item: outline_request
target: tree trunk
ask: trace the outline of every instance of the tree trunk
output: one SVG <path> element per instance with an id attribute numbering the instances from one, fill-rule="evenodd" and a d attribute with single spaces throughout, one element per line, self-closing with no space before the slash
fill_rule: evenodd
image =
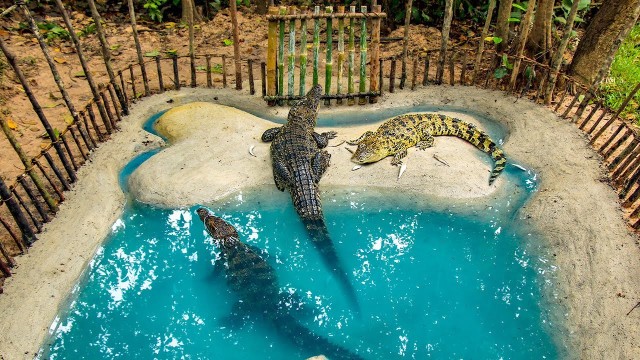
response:
<path id="1" fill-rule="evenodd" d="M 197 12 L 195 7 L 194 0 L 181 0 L 182 8 L 182 21 L 186 23 L 190 20 L 189 19 L 188 15 L 190 11 L 192 15 L 193 22 L 196 23 L 203 21 L 202 16 Z"/>
<path id="2" fill-rule="evenodd" d="M 620 45 L 638 19 L 640 12 L 640 0 L 609 0 L 604 2 L 599 10 L 587 28 L 584 37 L 581 39 L 568 72 L 586 84 L 599 83 L 608 72 L 599 70 L 604 69 L 608 70 Z"/>
<path id="3" fill-rule="evenodd" d="M 528 53 L 534 56 L 539 62 L 545 62 L 549 59 L 552 46 L 552 30 L 553 14 L 554 0 L 540 0 L 536 11 L 533 26 L 527 42 L 527 47 Z"/>
<path id="4" fill-rule="evenodd" d="M 499 52 L 503 51 L 508 48 L 509 40 L 509 24 L 508 20 L 510 17 L 512 5 L 513 0 L 500 0 L 499 2 L 497 18 L 496 19 L 496 31 L 495 35 L 503 40 L 497 47 L 497 51 Z"/>

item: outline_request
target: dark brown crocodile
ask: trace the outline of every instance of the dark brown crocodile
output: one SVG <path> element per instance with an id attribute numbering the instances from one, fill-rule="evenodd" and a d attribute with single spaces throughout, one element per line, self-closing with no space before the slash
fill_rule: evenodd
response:
<path id="1" fill-rule="evenodd" d="M 215 263 L 216 268 L 225 272 L 228 284 L 232 291 L 239 298 L 234 310 L 235 316 L 242 316 L 246 314 L 253 314 L 273 323 L 277 330 L 296 344 L 310 354 L 324 354 L 331 359 L 358 360 L 362 358 L 349 350 L 334 344 L 325 338 L 312 332 L 297 321 L 281 304 L 285 303 L 279 289 L 277 277 L 274 269 L 262 257 L 259 250 L 240 241 L 237 231 L 233 226 L 204 208 L 199 208 L 197 212 L 209 234 L 213 237 L 215 246 L 221 251 L 221 256 Z"/>
<path id="2" fill-rule="evenodd" d="M 262 136 L 262 141 L 272 143 L 270 147 L 274 180 L 277 188 L 282 191 L 286 189 L 290 192 L 294 206 L 306 228 L 314 245 L 321 254 L 324 261 L 339 280 L 357 311 L 359 310 L 356 294 L 351 282 L 340 261 L 325 224 L 318 186 L 320 179 L 330 164 L 330 155 L 325 149 L 329 140 L 335 137 L 336 133 L 332 131 L 319 134 L 314 131 L 318 114 L 318 107 L 322 93 L 321 85 L 316 85 L 307 93 L 306 97 L 293 105 L 289 112 L 287 123 L 280 127 L 272 128 L 264 132 Z"/>

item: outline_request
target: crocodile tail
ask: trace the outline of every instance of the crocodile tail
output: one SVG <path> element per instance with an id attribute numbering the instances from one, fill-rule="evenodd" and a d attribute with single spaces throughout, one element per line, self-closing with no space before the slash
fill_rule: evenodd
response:
<path id="1" fill-rule="evenodd" d="M 307 352 L 314 355 L 322 354 L 333 360 L 363 360 L 363 358 L 349 350 L 341 346 L 332 343 L 327 339 L 319 335 L 315 334 L 301 324 L 294 318 L 290 315 L 286 314 L 282 314 L 277 316 L 274 320 L 274 324 L 281 334 L 287 337 L 299 347 L 303 349 Z"/>
<path id="2" fill-rule="evenodd" d="M 337 278 L 345 292 L 356 313 L 360 313 L 360 309 L 359 304 L 355 290 L 339 258 L 333 243 L 329 235 L 324 219 L 321 218 L 317 219 L 303 219 L 304 224 L 314 245 L 320 253 L 323 260 L 327 266 Z"/>
<path id="3" fill-rule="evenodd" d="M 434 135 L 446 135 L 455 136 L 469 142 L 482 151 L 490 155 L 494 162 L 494 166 L 489 179 L 489 186 L 493 183 L 498 175 L 504 170 L 507 161 L 503 151 L 498 146 L 487 134 L 480 130 L 474 125 L 455 118 L 443 115 L 439 115 L 441 120 L 440 126 L 434 126 Z"/>

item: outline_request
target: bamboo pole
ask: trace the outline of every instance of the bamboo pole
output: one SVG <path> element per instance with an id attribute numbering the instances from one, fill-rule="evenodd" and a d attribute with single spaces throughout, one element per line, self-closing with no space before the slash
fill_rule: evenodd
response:
<path id="1" fill-rule="evenodd" d="M 104 138 L 101 133 L 97 124 L 94 112 L 93 111 L 91 103 L 89 103 L 86 109 L 93 127 L 98 137 L 99 142 L 103 142 Z"/>
<path id="2" fill-rule="evenodd" d="M 640 140 L 634 135 L 632 141 L 625 148 L 608 166 L 608 171 L 614 171 L 620 163 L 620 171 L 624 170 L 636 156 L 628 156 L 633 152 L 637 152 L 639 143 L 640 145 Z M 616 172 L 614 172 L 611 177 L 615 180 L 616 176 Z"/>
<path id="3" fill-rule="evenodd" d="M 382 71 L 380 65 L 380 34 L 381 18 L 377 17 L 372 19 L 371 52 L 370 87 L 370 92 L 381 92 L 381 81 L 377 81 L 382 77 Z M 374 13 L 379 13 L 382 11 L 380 5 L 374 4 L 372 9 Z M 371 96 L 369 99 L 369 103 L 377 103 L 379 97 L 375 96 Z"/>
<path id="4" fill-rule="evenodd" d="M 249 79 L 250 95 L 254 95 L 255 93 L 255 89 L 253 71 L 253 61 L 252 59 L 248 59 L 247 64 L 248 62 L 248 75 Z"/>
<path id="5" fill-rule="evenodd" d="M 108 85 L 106 90 L 107 90 L 109 94 L 109 98 L 110 98 L 113 105 L 116 117 L 118 122 L 122 121 L 121 114 L 120 116 L 120 111 L 118 111 L 118 105 L 117 96 L 112 86 L 110 84 Z M 114 128 L 118 128 L 116 124 L 114 122 Z"/>
<path id="6" fill-rule="evenodd" d="M 97 10 L 94 0 L 88 0 L 89 7 L 96 27 L 96 33 L 98 34 L 98 38 L 101 44 L 103 58 L 107 71 L 110 81 L 114 87 L 118 96 L 122 108 L 125 115 L 129 115 L 128 107 L 120 88 L 116 82 L 114 73 L 111 64 L 111 54 L 109 47 L 101 21 L 101 17 Z"/>
<path id="7" fill-rule="evenodd" d="M 226 56 L 224 55 L 222 55 L 222 60 L 221 58 L 222 64 L 223 89 L 227 87 L 227 75 Z M 275 83 L 275 79 L 274 77 L 274 81 Z"/>
<path id="8" fill-rule="evenodd" d="M 6 121 L 4 115 L 0 114 L 0 126 L 25 168 L 26 173 L 31 177 L 38 190 L 49 207 L 53 212 L 57 212 L 58 208 L 56 202 L 47 190 L 39 177 L 33 168 L 31 158 L 30 160 L 13 134 Z"/>
<path id="9" fill-rule="evenodd" d="M 17 202 L 12 193 L 6 185 L 1 176 L 0 178 L 0 198 L 6 205 L 16 222 L 22 233 L 22 242 L 28 246 L 32 246 L 33 242 L 37 240 L 36 236 L 34 232 Z"/>
<path id="10" fill-rule="evenodd" d="M 141 70 L 145 92 L 145 96 L 149 96 L 150 92 L 146 70 L 144 65 L 144 61 L 141 47 L 139 39 L 137 30 L 136 17 L 134 7 L 133 0 L 127 0 L 132 30 L 133 37 L 136 49 L 138 60 Z"/>
<path id="11" fill-rule="evenodd" d="M 428 84 L 428 79 L 430 64 L 430 55 L 428 51 L 425 56 L 424 68 L 424 72 L 422 84 L 423 86 L 427 86 Z"/>
<path id="12" fill-rule="evenodd" d="M 9 224 L 1 217 L 0 218 L 0 222 L 9 234 L 12 239 L 20 251 L 21 254 L 25 254 L 24 253 L 25 248 L 23 244 L 20 240 L 18 236 L 13 230 Z M 0 205 L 4 204 L 0 201 Z"/>
<path id="13" fill-rule="evenodd" d="M 598 150 L 602 155 L 605 161 L 625 142 L 629 139 L 633 132 L 623 124 L 621 124 L 616 131 Z M 612 142 L 616 137 L 623 129 L 624 131 L 623 135 L 614 143 Z M 603 151 L 612 143 L 614 144 L 608 148 L 610 150 Z"/>
<path id="14" fill-rule="evenodd" d="M 60 170 L 59 170 L 50 154 L 46 151 L 44 151 L 40 153 L 44 156 L 48 163 L 50 167 L 62 185 L 64 190 L 66 191 L 70 190 L 70 185 Z"/>
<path id="15" fill-rule="evenodd" d="M 82 145 L 78 139 L 78 138 L 75 133 L 75 131 L 72 125 L 67 128 L 72 137 L 72 138 L 78 149 L 84 162 L 86 162 L 87 158 L 87 157 L 84 152 Z"/>
<path id="16" fill-rule="evenodd" d="M 99 99 L 99 92 L 98 87 L 94 81 L 93 74 L 86 61 L 81 45 L 61 0 L 55 0 L 58 8 L 62 16 L 68 31 L 72 43 L 76 51 L 86 79 L 93 96 L 93 99 L 97 106 L 100 116 L 104 119 L 107 115 Z"/>
<path id="17" fill-rule="evenodd" d="M 451 86 L 455 85 L 455 61 L 457 57 L 457 52 L 452 52 L 450 57 L 449 60 L 449 81 Z"/>
<path id="18" fill-rule="evenodd" d="M 581 95 L 583 94 L 584 90 L 585 89 L 579 88 L 577 92 L 573 97 L 573 99 L 569 105 L 562 114 L 561 116 L 562 118 L 566 118 L 576 103 L 577 102 L 578 102 Z"/>
<path id="19" fill-rule="evenodd" d="M 171 55 L 172 57 L 172 62 L 174 78 L 174 90 L 180 90 L 181 86 L 179 77 L 178 62 L 178 57 L 175 53 Z"/>
<path id="20" fill-rule="evenodd" d="M 263 97 L 267 95 L 266 80 L 266 64 L 265 62 L 261 62 L 261 83 L 262 95 Z"/>
<path id="21" fill-rule="evenodd" d="M 445 9 L 440 50 L 436 74 L 436 84 L 440 85 L 442 82 L 444 74 L 445 61 L 446 53 L 448 45 L 450 29 L 453 15 L 453 0 L 445 0 Z"/>
<path id="22" fill-rule="evenodd" d="M 115 126 L 115 121 L 111 112 L 109 104 L 105 95 L 104 92 L 101 92 L 100 95 L 103 102 L 105 106 L 105 109 L 108 115 L 108 117 L 110 121 L 110 125 L 113 131 L 115 132 L 117 128 Z"/>
<path id="23" fill-rule="evenodd" d="M 16 199 L 20 206 L 27 214 L 29 219 L 30 219 L 34 226 L 37 232 L 40 232 L 42 229 L 42 222 L 35 217 L 31 210 L 27 205 L 22 198 L 18 193 L 16 188 L 14 186 L 13 188 L 9 188 L 12 194 Z"/>
<path id="24" fill-rule="evenodd" d="M 563 56 L 569 41 L 580 2 L 581 1 L 574 1 L 568 14 L 563 36 L 551 61 L 550 70 L 548 77 L 544 95 L 544 102 L 547 106 L 551 103 L 552 95 L 556 84 L 557 78 L 562 62 Z"/>
<path id="25" fill-rule="evenodd" d="M 333 29 L 332 18 L 328 17 L 326 21 L 327 26 L 326 51 L 325 74 L 325 95 L 329 95 L 331 93 L 332 73 L 333 59 L 332 55 L 333 43 Z M 333 7 L 328 5 L 325 9 L 325 14 L 333 14 Z M 331 98 L 326 98 L 324 104 L 328 107 L 331 103 Z"/>
<path id="26" fill-rule="evenodd" d="M 129 64 L 128 68 L 130 76 L 130 80 L 131 82 L 133 95 L 132 97 L 132 101 L 135 102 L 139 97 L 136 88 L 135 84 L 135 80 L 133 66 L 132 64 Z M 108 114 L 111 119 L 111 115 L 108 110 L 107 112 Z M 105 107 L 108 108 L 107 104 L 105 102 Z"/>
<path id="27" fill-rule="evenodd" d="M 62 143 L 66 151 L 69 156 L 74 170 L 77 171 L 79 167 L 76 162 L 72 152 L 65 137 L 65 133 L 64 132 L 60 134 L 58 138 Z"/>
<path id="28" fill-rule="evenodd" d="M 33 163 L 39 170 L 56 193 L 58 196 L 60 202 L 63 202 L 65 198 L 63 193 L 62 191 L 55 182 L 47 173 L 44 168 L 40 163 L 37 158 L 33 158 Z"/>
<path id="29" fill-rule="evenodd" d="M 126 103 L 129 104 L 129 99 L 127 93 L 123 75 L 121 70 L 118 71 L 118 76 L 120 81 L 122 92 L 124 98 Z M 99 102 L 99 100 L 96 101 Z M 106 115 L 106 110 L 105 113 Z"/>
<path id="30" fill-rule="evenodd" d="M 83 127 L 83 123 L 78 123 L 80 124 L 75 124 L 84 142 L 87 149 L 87 156 L 90 156 L 90 151 L 91 151 L 95 148 L 88 134 Z"/>
<path id="31" fill-rule="evenodd" d="M 17 180 L 22 187 L 36 209 L 41 218 L 43 222 L 49 222 L 50 218 L 47 212 L 31 188 L 28 184 L 25 179 L 25 174 L 19 176 Z"/>
<path id="32" fill-rule="evenodd" d="M 72 182 L 76 182 L 77 178 L 75 172 L 71 166 L 60 144 L 56 141 L 56 137 L 54 131 L 46 117 L 40 105 L 32 91 L 29 84 L 21 70 L 18 66 L 15 56 L 6 46 L 4 41 L 0 36 L 0 48 L 4 54 L 19 80 L 39 119 L 52 142 L 55 149 Z"/>
<path id="33" fill-rule="evenodd" d="M 344 72 L 345 51 L 344 46 L 344 18 L 338 18 L 338 39 L 337 52 L 338 50 L 337 59 L 337 71 L 336 90 L 336 94 L 338 95 L 342 94 L 342 87 Z M 345 6 L 337 6 L 337 13 L 341 15 L 345 13 Z M 343 104 L 343 99 L 339 99 L 335 102 L 338 104 Z"/>
<path id="34" fill-rule="evenodd" d="M 295 32 L 295 19 L 291 19 L 289 22 L 289 33 L 288 56 L 288 95 L 293 96 L 295 91 L 294 86 L 295 62 L 296 52 L 295 45 L 296 41 Z M 289 7 L 289 14 L 296 15 L 296 11 L 295 7 Z M 293 103 L 289 102 L 290 106 Z M 284 22 L 281 23 L 284 24 Z"/>
<path id="35" fill-rule="evenodd" d="M 308 59 L 307 33 L 307 19 L 301 19 L 301 34 L 300 57 L 300 67 L 299 96 L 304 96 L 306 92 L 306 78 Z M 304 12 L 306 13 L 306 8 Z"/>
<path id="36" fill-rule="evenodd" d="M 394 93 L 395 89 L 395 81 L 396 63 L 396 59 L 394 58 L 392 58 L 391 62 L 389 86 L 389 91 L 390 93 Z"/>
<path id="37" fill-rule="evenodd" d="M 266 65 L 267 79 L 267 96 L 275 96 L 277 88 L 276 84 L 277 48 L 277 30 L 278 22 L 275 20 L 269 20 L 268 27 L 267 59 Z M 269 15 L 277 15 L 278 11 L 278 7 L 271 6 L 269 9 Z M 271 106 L 275 105 L 275 102 L 271 101 L 267 104 Z M 224 63 L 224 56 L 223 61 Z"/>
<path id="38" fill-rule="evenodd" d="M 348 61 L 348 87 L 347 92 L 351 94 L 354 93 L 355 88 L 354 85 L 354 74 L 355 52 L 355 18 L 351 16 L 350 20 L 349 31 L 349 38 Z M 356 12 L 356 6 L 350 6 L 350 15 L 354 15 Z M 352 97 L 348 98 L 348 105 L 354 105 L 356 100 Z"/>
<path id="39" fill-rule="evenodd" d="M 230 10 L 232 23 L 233 36 L 234 56 L 235 70 L 236 90 L 242 90 L 242 82 L 241 61 L 240 57 L 239 36 L 239 29 L 237 17 L 237 7 L 236 2 L 232 0 L 229 2 L 230 6 Z"/>
<path id="40" fill-rule="evenodd" d="M 213 86 L 211 70 L 211 55 L 207 54 L 205 55 L 206 69 L 206 74 L 207 84 L 207 88 L 212 88 Z"/>
<path id="41" fill-rule="evenodd" d="M 496 3 L 496 0 L 490 0 L 489 2 L 486 19 L 481 35 L 476 56 L 472 78 L 472 84 L 475 85 L 480 67 L 481 62 L 484 49 L 485 38 L 487 38 L 489 29 Z"/>
<path id="42" fill-rule="evenodd" d="M 366 90 L 366 67 L 367 45 L 367 26 L 366 28 L 367 18 L 363 16 L 361 23 L 360 51 L 360 71 L 359 92 L 363 94 Z M 367 100 L 365 96 L 359 96 L 359 105 L 363 105 L 366 104 Z M 366 15 L 367 11 L 367 6 L 361 6 L 361 13 Z"/>
<path id="43" fill-rule="evenodd" d="M 619 108 L 615 114 L 607 123 L 596 132 L 590 141 L 590 144 L 593 144 L 612 123 L 617 120 L 620 114 L 626 107 L 634 96 L 636 92 L 640 91 L 640 84 L 639 82 L 627 97 L 623 103 Z"/>
<path id="44" fill-rule="evenodd" d="M 595 114 L 600 108 L 602 104 L 600 103 L 602 102 L 598 102 L 591 110 L 588 116 L 584 119 L 583 120 L 581 124 L 580 122 L 579 129 L 582 130 L 583 130 L 586 125 Z"/>
<path id="45" fill-rule="evenodd" d="M 164 92 L 164 85 L 162 76 L 161 61 L 160 55 L 159 55 L 155 57 L 156 66 L 157 70 L 159 87 L 159 92 L 162 93 Z"/>
<path id="46" fill-rule="evenodd" d="M 284 51 L 285 37 L 285 21 L 280 19 L 279 24 L 278 53 L 277 59 L 278 63 L 278 87 L 277 92 L 280 97 L 284 94 L 284 61 L 285 63 L 284 57 L 285 49 Z M 283 6 L 279 8 L 279 15 L 285 15 L 287 11 L 286 7 Z M 277 105 L 283 105 L 284 101 L 279 100 Z"/>
<path id="47" fill-rule="evenodd" d="M 529 32 L 533 22 L 533 17 L 535 10 L 536 0 L 529 0 L 525 16 L 521 24 L 522 29 L 520 34 L 516 57 L 512 71 L 509 87 L 512 92 L 515 87 L 517 77 L 522 60 L 526 43 L 528 38 Z"/>
<path id="48" fill-rule="evenodd" d="M 407 64 L 408 46 L 408 42 L 409 30 L 412 8 L 412 0 L 406 0 L 405 12 L 404 31 L 403 41 L 403 45 L 402 62 L 400 83 L 399 88 L 404 90 L 404 87 L 407 75 Z"/>
<path id="49" fill-rule="evenodd" d="M 317 17 L 314 21 L 313 49 L 313 86 L 317 85 L 319 82 L 318 78 L 319 64 L 319 52 L 320 42 L 319 38 L 320 28 L 320 21 Z M 315 5 L 314 10 L 314 15 L 319 15 L 320 11 L 320 7 Z"/>
<path id="50" fill-rule="evenodd" d="M 464 86 L 466 85 L 466 80 L 467 62 L 467 58 L 468 56 L 466 51 L 463 51 L 462 65 L 461 69 L 460 80 L 460 84 Z"/>
<path id="51" fill-rule="evenodd" d="M 413 63 L 412 68 L 413 66 L 412 77 L 411 91 L 415 90 L 417 81 L 417 71 L 418 61 L 418 57 L 414 55 L 413 58 Z"/>
<path id="52" fill-rule="evenodd" d="M 91 134 L 91 131 L 88 122 L 87 116 L 85 111 L 81 111 L 80 114 L 83 120 L 83 123 L 84 127 L 87 137 L 91 144 L 91 148 L 90 149 L 92 150 L 98 147 L 97 143 L 96 142 Z"/>
<path id="53" fill-rule="evenodd" d="M 196 63 L 194 47 L 195 39 L 193 19 L 193 9 L 189 10 L 191 11 L 187 11 L 187 18 L 189 34 L 189 56 L 190 60 L 191 86 L 193 88 L 197 87 L 196 70 Z M 235 49 L 235 42 L 239 40 L 234 37 L 234 51 Z M 234 25 L 237 28 L 237 19 Z"/>

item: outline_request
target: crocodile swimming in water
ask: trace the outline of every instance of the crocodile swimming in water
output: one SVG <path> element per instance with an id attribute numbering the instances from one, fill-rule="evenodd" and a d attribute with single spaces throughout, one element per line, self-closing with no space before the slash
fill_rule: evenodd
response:
<path id="1" fill-rule="evenodd" d="M 328 232 L 324 219 L 318 186 L 319 181 L 329 165 L 331 155 L 324 148 L 328 145 L 328 141 L 337 135 L 332 131 L 319 134 L 314 131 L 318 114 L 318 107 L 322 93 L 321 85 L 316 85 L 307 93 L 306 97 L 294 104 L 289 112 L 287 123 L 280 127 L 272 128 L 265 131 L 262 136 L 262 141 L 271 143 L 270 147 L 275 185 L 281 192 L 286 189 L 290 192 L 294 206 L 308 232 L 313 243 L 321 254 L 324 261 L 337 277 L 345 290 L 356 311 L 360 311 L 355 291 L 338 257 L 336 250 Z"/>
<path id="2" fill-rule="evenodd" d="M 414 146 L 423 151 L 433 145 L 435 136 L 455 136 L 469 142 L 482 151 L 490 155 L 494 161 L 495 165 L 489 179 L 489 186 L 503 170 L 506 164 L 506 158 L 502 150 L 491 140 L 489 136 L 471 124 L 445 115 L 430 113 L 417 113 L 397 116 L 386 121 L 374 132 L 368 131 L 355 140 L 347 142 L 351 145 L 358 145 L 352 157 L 352 161 L 358 164 L 372 163 L 380 160 L 388 156 L 393 156 L 392 165 L 401 165 L 401 159 L 407 155 L 407 149 Z"/>
<path id="3" fill-rule="evenodd" d="M 282 305 L 285 301 L 279 291 L 278 281 L 274 269 L 260 255 L 260 250 L 250 246 L 240 241 L 237 231 L 233 226 L 204 208 L 199 208 L 197 212 L 205 227 L 214 240 L 214 244 L 221 252 L 221 257 L 216 260 L 215 266 L 218 271 L 222 268 L 226 275 L 228 285 L 239 300 L 234 309 L 234 315 L 253 314 L 263 317 L 266 321 L 271 321 L 281 334 L 287 337 L 297 345 L 312 354 L 323 354 L 332 359 L 357 360 L 363 359 L 349 350 L 330 342 L 325 338 L 315 334 L 298 322 Z"/>

